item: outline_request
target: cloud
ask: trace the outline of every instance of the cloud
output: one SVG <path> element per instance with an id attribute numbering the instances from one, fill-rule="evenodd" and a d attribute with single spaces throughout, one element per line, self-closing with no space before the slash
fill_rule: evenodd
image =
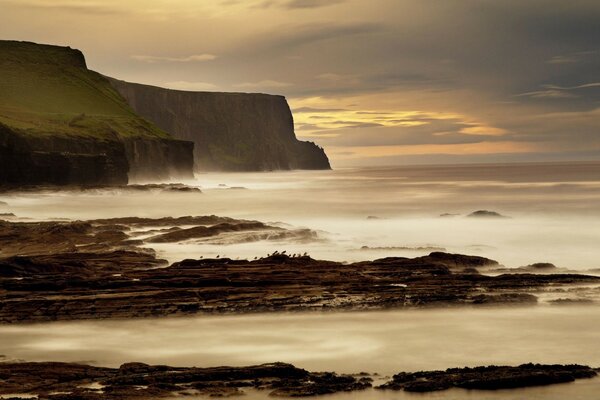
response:
<path id="1" fill-rule="evenodd" d="M 177 90 L 194 91 L 210 91 L 219 88 L 215 85 L 210 83 L 204 82 L 175 81 L 172 82 L 168 82 L 164 83 L 164 87 Z"/>
<path id="2" fill-rule="evenodd" d="M 148 55 L 132 55 L 131 58 L 140 61 L 150 63 L 168 62 L 177 63 L 202 62 L 215 60 L 218 56 L 211 54 L 199 54 L 197 55 L 193 55 L 181 57 L 152 56 Z"/>
<path id="3" fill-rule="evenodd" d="M 562 56 L 553 56 L 552 58 L 547 61 L 545 61 L 549 64 L 567 64 L 576 63 L 580 60 L 574 57 Z"/>
<path id="4" fill-rule="evenodd" d="M 517 97 L 528 97 L 542 99 L 571 99 L 581 97 L 577 94 L 571 92 L 587 89 L 600 88 L 600 82 L 594 82 L 590 83 L 572 86 L 544 85 L 542 90 L 528 92 L 522 93 L 517 95 Z"/>
<path id="5" fill-rule="evenodd" d="M 332 112 L 347 111 L 351 111 L 347 109 L 335 108 L 322 108 L 304 107 L 300 107 L 293 110 L 294 115 L 295 114 L 306 113 L 317 113 Z"/>
<path id="6" fill-rule="evenodd" d="M 294 85 L 291 83 L 283 82 L 272 80 L 262 80 L 255 82 L 246 82 L 232 85 L 237 88 L 251 89 L 268 88 L 280 88 L 292 86 Z"/>
<path id="7" fill-rule="evenodd" d="M 121 14 L 128 14 L 127 10 L 114 6 L 109 6 L 102 2 L 92 1 L 80 2 L 82 1 L 21 1 L 4 0 L 0 2 L 6 5 L 12 6 L 16 6 L 30 9 L 45 10 L 55 10 L 65 12 L 82 14 L 103 16 Z"/>
<path id="8" fill-rule="evenodd" d="M 267 9 L 270 8 L 281 8 L 289 10 L 306 9 L 313 9 L 331 6 L 334 5 L 346 2 L 346 0 L 278 0 L 264 0 L 257 3 L 251 4 L 251 8 Z M 238 2 L 234 2 L 230 4 L 238 4 Z"/>
<path id="9" fill-rule="evenodd" d="M 284 7 L 290 9 L 300 9 L 315 8 L 319 8 L 333 5 L 338 4 L 345 2 L 345 0 L 291 0 L 284 3 Z"/>

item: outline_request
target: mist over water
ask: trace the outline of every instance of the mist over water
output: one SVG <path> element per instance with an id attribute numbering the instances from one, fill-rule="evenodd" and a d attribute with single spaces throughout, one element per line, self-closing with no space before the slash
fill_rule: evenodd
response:
<path id="1" fill-rule="evenodd" d="M 192 242 L 174 245 L 153 245 L 161 255 L 173 262 L 185 258 L 220 256 L 251 258 L 276 251 L 308 252 L 312 257 L 342 261 L 355 261 L 391 256 L 416 256 L 429 253 L 434 247 L 454 252 L 490 257 L 509 267 L 516 267 L 536 262 L 551 262 L 560 267 L 581 270 L 600 267 L 597 245 L 600 235 L 600 163 L 552 164 L 432 166 L 253 173 L 200 174 L 186 184 L 200 187 L 204 193 L 136 192 L 101 190 L 82 193 L 56 192 L 0 195 L 9 205 L 2 208 L 19 216 L 37 219 L 56 218 L 83 219 L 130 216 L 155 217 L 211 214 L 287 224 L 318 230 L 323 241 L 309 243 L 271 242 L 200 244 Z M 510 218 L 467 218 L 471 212 L 481 209 L 495 211 Z M 441 218 L 441 214 L 457 214 Z"/>

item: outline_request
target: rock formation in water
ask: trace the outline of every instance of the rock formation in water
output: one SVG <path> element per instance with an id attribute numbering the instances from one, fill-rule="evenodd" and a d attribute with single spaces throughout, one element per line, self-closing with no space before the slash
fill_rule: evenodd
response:
<path id="1" fill-rule="evenodd" d="M 216 367 L 210 368 L 154 366 L 136 362 L 125 363 L 118 368 L 106 368 L 80 364 L 53 362 L 40 362 L 0 363 L 0 396 L 4 394 L 27 393 L 37 395 L 39 399 L 61 400 L 133 400 L 171 398 L 196 398 L 196 396 L 223 397 L 239 396 L 245 394 L 244 387 L 268 391 L 272 397 L 302 397 L 363 390 L 372 386 L 370 377 L 357 377 L 329 372 L 311 372 L 281 362 L 244 367 Z"/>
<path id="2" fill-rule="evenodd" d="M 134 110 L 142 116 L 179 139 L 193 141 L 195 145 L 195 161 L 197 170 L 258 171 L 300 169 L 330 169 L 329 161 L 323 149 L 311 142 L 298 141 L 295 135 L 293 117 L 285 97 L 263 94 L 200 92 L 187 92 L 131 83 L 109 78 L 111 83 L 128 102 Z"/>
<path id="3" fill-rule="evenodd" d="M 411 392 L 428 392 L 444 390 L 452 388 L 460 388 L 472 390 L 492 390 L 521 388 L 571 382 L 576 380 L 596 377 L 597 373 L 591 367 L 579 365 L 543 365 L 530 363 L 515 367 L 509 366 L 493 366 L 470 368 L 452 368 L 445 371 L 425 371 L 413 373 L 404 372 L 394 375 L 391 381 L 377 388 L 380 389 L 403 390 Z"/>
<path id="4" fill-rule="evenodd" d="M 77 184 L 125 184 L 130 179 L 161 179 L 191 177 L 193 173 L 193 143 L 174 139 L 168 134 L 136 114 L 103 76 L 87 69 L 83 53 L 70 48 L 12 41 L 0 41 L 0 185 L 15 186 L 46 184 L 60 185 Z"/>
<path id="5" fill-rule="evenodd" d="M 412 258 L 392 257 L 349 264 L 314 259 L 305 255 L 275 253 L 267 257 L 253 260 L 234 260 L 227 258 L 184 260 L 171 264 L 158 258 L 150 247 L 154 243 L 206 243 L 215 244 L 244 243 L 261 240 L 276 240 L 279 245 L 284 241 L 319 240 L 316 232 L 305 229 L 286 229 L 257 222 L 214 216 L 190 216 L 153 219 L 132 217 L 76 221 L 20 222 L 0 219 L 0 324 L 62 320 L 133 318 L 200 314 L 345 309 L 368 310 L 426 306 L 515 304 L 532 305 L 537 302 L 537 295 L 557 293 L 562 297 L 570 296 L 564 289 L 575 284 L 598 284 L 600 277 L 570 274 L 508 274 L 493 276 L 483 274 L 498 265 L 495 261 L 480 257 L 434 252 L 427 256 Z M 582 296 L 588 292 L 578 292 L 571 295 Z"/>
<path id="6" fill-rule="evenodd" d="M 53 400 L 101 400 L 180 399 L 203 397 L 230 397 L 244 395 L 247 389 L 265 391 L 272 397 L 309 397 L 367 390 L 372 387 L 373 378 L 368 374 L 344 375 L 331 372 L 312 372 L 281 362 L 243 367 L 173 367 L 165 365 L 152 365 L 136 362 L 123 363 L 119 368 L 109 368 L 81 364 L 57 362 L 0 362 L 0 395 L 12 395 L 14 399 L 35 398 Z M 556 365 L 524 364 L 516 367 L 506 366 L 495 366 L 468 368 L 454 368 L 443 371 L 402 372 L 394 375 L 392 380 L 375 389 L 402 390 L 410 392 L 428 392 L 459 388 L 474 390 L 492 390 L 522 388 L 572 382 L 576 380 L 594 378 L 598 373 L 586 365 Z M 377 396 L 365 395 L 371 399 Z"/>

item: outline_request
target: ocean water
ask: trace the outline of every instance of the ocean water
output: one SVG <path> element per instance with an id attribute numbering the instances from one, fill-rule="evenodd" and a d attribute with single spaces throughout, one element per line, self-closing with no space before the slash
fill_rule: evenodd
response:
<path id="1" fill-rule="evenodd" d="M 388 256 L 416 256 L 429 253 L 433 247 L 449 251 L 490 257 L 509 267 L 517 267 L 536 262 L 551 262 L 559 267 L 578 270 L 600 268 L 600 162 L 578 163 L 479 165 L 344 169 L 329 171 L 291 171 L 287 172 L 200 174 L 186 184 L 200 187 L 204 193 L 129 193 L 111 190 L 102 190 L 84 193 L 54 192 L 0 195 L 0 200 L 10 205 L 0 207 L 0 212 L 13 212 L 20 217 L 37 219 L 58 218 L 81 219 L 128 216 L 156 217 L 212 214 L 278 223 L 284 226 L 305 227 L 318 231 L 321 240 L 309 243 L 280 242 L 220 243 L 216 245 L 194 243 L 154 245 L 162 256 L 172 261 L 188 258 L 223 256 L 249 258 L 285 250 L 289 253 L 309 253 L 312 257 L 350 262 Z M 495 211 L 509 218 L 470 218 L 466 216 L 477 210 Z"/>
<path id="2" fill-rule="evenodd" d="M 204 367 L 220 365 L 242 366 L 278 361 L 283 361 L 314 371 L 336 371 L 342 373 L 377 373 L 376 382 L 383 383 L 396 372 L 441 369 L 452 367 L 487 365 L 517 365 L 528 362 L 551 363 L 578 363 L 599 367 L 600 363 L 599 335 L 600 329 L 600 306 L 553 307 L 540 306 L 520 308 L 457 308 L 376 312 L 279 313 L 233 316 L 207 316 L 119 321 L 89 321 L 0 326 L 0 353 L 11 359 L 67 361 L 115 367 L 132 360 L 155 364 Z M 326 399 L 557 399 L 594 399 L 600 389 L 600 378 L 538 388 L 492 392 L 458 390 L 422 395 L 371 390 L 330 396 Z M 249 390 L 247 399 L 267 399 L 267 393 Z"/>

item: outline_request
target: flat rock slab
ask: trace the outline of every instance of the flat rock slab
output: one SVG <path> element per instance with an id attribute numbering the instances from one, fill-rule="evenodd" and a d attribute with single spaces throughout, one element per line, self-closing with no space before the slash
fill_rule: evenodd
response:
<path id="1" fill-rule="evenodd" d="M 494 366 L 470 368 L 454 368 L 443 371 L 424 371 L 413 373 L 404 372 L 394 375 L 391 381 L 376 388 L 388 390 L 403 390 L 411 392 L 427 392 L 444 390 L 454 388 L 485 390 L 511 389 L 571 382 L 580 379 L 596 377 L 597 373 L 591 367 L 579 365 L 556 365 L 524 364 L 516 367 L 506 366 Z"/>

